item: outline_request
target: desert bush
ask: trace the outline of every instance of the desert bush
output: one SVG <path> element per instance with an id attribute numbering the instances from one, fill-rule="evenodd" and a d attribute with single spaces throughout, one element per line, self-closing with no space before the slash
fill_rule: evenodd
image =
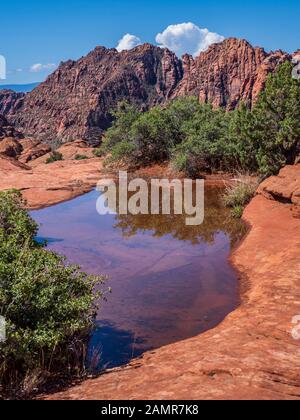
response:
<path id="1" fill-rule="evenodd" d="M 201 172 L 209 172 L 218 171 L 229 167 L 227 160 L 227 153 L 228 145 L 226 137 L 228 126 L 228 116 L 223 109 L 214 110 L 211 105 L 199 105 L 197 111 L 190 121 L 184 123 L 182 127 L 183 136 L 184 140 L 177 146 L 173 150 L 172 158 L 175 168 L 186 173 L 188 176 L 195 177 Z"/>
<path id="2" fill-rule="evenodd" d="M 81 160 L 86 160 L 89 158 L 85 155 L 76 154 L 74 158 L 74 160 L 80 161 Z"/>
<path id="3" fill-rule="evenodd" d="M 105 155 L 105 151 L 103 150 L 101 146 L 99 147 L 98 147 L 94 149 L 93 150 L 93 154 L 95 157 L 99 157 L 99 158 L 104 156 Z"/>
<path id="4" fill-rule="evenodd" d="M 46 164 L 50 164 L 55 162 L 57 161 L 61 161 L 63 160 L 63 156 L 60 152 L 56 151 L 53 151 L 50 156 L 46 161 Z"/>
<path id="5" fill-rule="evenodd" d="M 192 117 L 197 107 L 199 107 L 198 101 L 194 98 L 184 98 L 170 102 L 165 108 L 155 107 L 144 113 L 140 112 L 134 107 L 123 102 L 115 114 L 116 119 L 111 128 L 106 132 L 101 152 L 110 152 L 110 161 L 124 161 L 134 165 L 145 165 L 170 159 L 171 157 L 173 148 L 183 140 L 184 134 L 181 129 L 184 123 Z"/>
<path id="6" fill-rule="evenodd" d="M 7 339 L 0 346 L 0 385 L 2 394 L 22 394 L 34 376 L 40 380 L 60 374 L 68 376 L 81 373 L 84 367 L 87 340 L 91 331 L 97 308 L 96 302 L 103 293 L 95 293 L 95 287 L 103 283 L 104 278 L 90 276 L 80 271 L 79 267 L 67 264 L 64 258 L 45 249 L 34 240 L 38 227 L 24 209 L 24 203 L 19 192 L 14 191 L 0 193 L 0 315 L 6 319 Z"/>
<path id="7" fill-rule="evenodd" d="M 255 195 L 259 182 L 257 179 L 247 175 L 238 175 L 228 187 L 227 185 L 223 198 L 226 206 L 232 208 L 232 213 L 234 217 L 241 217 L 245 206 L 248 204 Z"/>
<path id="8" fill-rule="evenodd" d="M 128 162 L 142 165 L 160 162 L 171 159 L 174 167 L 192 177 L 196 177 L 202 172 L 226 171 L 231 172 L 240 171 L 267 176 L 278 172 L 282 166 L 293 163 L 300 152 L 300 81 L 292 78 L 292 65 L 287 62 L 280 66 L 277 71 L 268 78 L 265 89 L 251 111 L 246 104 L 240 104 L 239 108 L 230 112 L 220 109 L 215 109 L 209 104 L 200 104 L 196 97 L 180 98 L 160 107 L 156 107 L 145 113 L 140 112 L 133 106 L 122 102 L 115 116 L 113 126 L 106 133 L 102 152 L 111 154 L 111 160 Z"/>
<path id="9" fill-rule="evenodd" d="M 251 136 L 254 147 L 259 172 L 267 176 L 278 172 L 285 164 L 293 164 L 300 151 L 300 80 L 291 78 L 292 72 L 292 66 L 288 61 L 280 66 L 276 73 L 269 76 L 265 90 L 262 94 L 252 112 Z"/>

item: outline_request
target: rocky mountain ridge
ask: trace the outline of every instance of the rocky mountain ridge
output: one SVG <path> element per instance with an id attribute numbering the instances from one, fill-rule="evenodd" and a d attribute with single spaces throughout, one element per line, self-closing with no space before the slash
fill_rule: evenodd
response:
<path id="1" fill-rule="evenodd" d="M 215 44 L 195 58 L 188 55 L 183 56 L 181 60 L 171 51 L 147 44 L 120 53 L 113 49 L 98 47 L 86 56 L 76 61 L 70 60 L 64 63 L 43 83 L 26 95 L 7 91 L 0 91 L 0 114 L 4 114 L 24 135 L 52 144 L 59 144 L 80 139 L 86 140 L 92 145 L 98 145 L 104 130 L 108 128 L 112 120 L 111 111 L 120 100 L 126 100 L 137 105 L 142 111 L 180 96 L 191 95 L 198 96 L 201 102 L 211 102 L 215 107 L 223 106 L 230 110 L 237 106 L 240 100 L 252 105 L 264 87 L 268 74 L 274 71 L 279 64 L 286 60 L 290 60 L 291 56 L 281 51 L 267 53 L 261 48 L 254 48 L 247 41 L 230 38 L 219 44 Z"/>

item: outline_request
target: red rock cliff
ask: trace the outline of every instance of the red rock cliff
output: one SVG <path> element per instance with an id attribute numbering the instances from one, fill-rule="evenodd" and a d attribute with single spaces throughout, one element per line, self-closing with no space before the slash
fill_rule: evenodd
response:
<path id="1" fill-rule="evenodd" d="M 246 40 L 230 39 L 226 39 L 223 43 L 214 45 L 194 59 L 192 56 L 186 55 L 182 57 L 184 73 L 184 76 L 173 96 L 184 95 L 193 95 L 198 96 L 201 102 L 211 102 L 215 107 L 224 106 L 228 109 L 233 109 L 242 101 L 252 104 L 256 99 L 265 86 L 266 79 L 269 73 L 274 71 L 278 65 L 289 58 L 288 55 L 280 51 L 268 54 L 261 48 L 254 48 Z"/>
<path id="2" fill-rule="evenodd" d="M 136 104 L 142 109 L 146 109 L 167 99 L 172 95 L 182 76 L 182 70 L 181 63 L 174 54 L 167 50 L 160 49 L 149 44 L 145 44 L 132 50 L 119 53 L 114 49 L 109 49 L 98 47 L 85 57 L 76 62 L 70 61 L 64 63 L 42 84 L 26 96 L 23 106 L 15 115 L 14 122 L 25 131 L 27 136 L 33 136 L 46 141 L 57 140 L 64 142 L 81 138 L 86 139 L 93 143 L 98 143 L 102 133 L 111 123 L 111 109 L 115 107 L 116 103 L 124 99 Z"/>
<path id="3" fill-rule="evenodd" d="M 228 39 L 222 43 L 213 45 L 205 52 L 196 58 L 186 55 L 180 60 L 170 51 L 146 44 L 129 51 L 119 53 L 114 49 L 99 47 L 86 56 L 77 61 L 64 62 L 47 80 L 25 96 L 8 91 L 0 92 L 0 112 L 7 116 L 27 136 L 32 136 L 42 141 L 63 143 L 81 138 L 87 140 L 92 144 L 99 143 L 103 132 L 110 124 L 112 119 L 110 112 L 118 102 L 124 99 L 136 104 L 142 109 L 147 109 L 152 106 L 182 95 L 197 95 L 202 102 L 212 102 L 214 106 L 224 106 L 231 110 L 242 100 L 252 104 L 264 87 L 267 75 L 275 69 L 279 63 L 291 57 L 280 51 L 268 54 L 261 48 L 254 48 L 246 40 Z"/>

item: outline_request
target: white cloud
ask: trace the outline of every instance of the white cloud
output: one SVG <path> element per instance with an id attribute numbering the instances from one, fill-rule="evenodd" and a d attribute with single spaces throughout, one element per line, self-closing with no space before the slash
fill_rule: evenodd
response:
<path id="1" fill-rule="evenodd" d="M 222 42 L 225 38 L 219 34 L 211 32 L 207 29 L 203 29 L 192 23 L 181 23 L 183 24 L 172 25 L 168 26 L 164 31 L 156 36 L 156 42 L 161 46 L 169 49 L 174 52 L 180 57 L 186 53 L 196 56 L 201 52 L 206 50 L 211 44 Z"/>
<path id="2" fill-rule="evenodd" d="M 142 44 L 141 39 L 135 35 L 127 34 L 123 36 L 123 37 L 119 42 L 116 48 L 119 52 L 123 51 L 124 50 L 129 50 L 134 48 Z"/>
<path id="3" fill-rule="evenodd" d="M 46 64 L 36 63 L 38 64 L 33 64 L 30 68 L 30 72 L 37 73 L 43 71 L 50 70 L 54 70 L 57 66 L 57 65 L 52 63 Z"/>

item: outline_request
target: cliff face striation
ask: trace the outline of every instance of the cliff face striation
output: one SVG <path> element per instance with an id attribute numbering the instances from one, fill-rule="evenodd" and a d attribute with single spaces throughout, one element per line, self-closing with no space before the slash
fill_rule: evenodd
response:
<path id="1" fill-rule="evenodd" d="M 0 114 L 4 115 L 8 118 L 13 117 L 17 112 L 23 105 L 23 99 L 25 98 L 25 94 L 23 93 L 18 93 L 11 90 L 4 89 L 6 90 L 0 90 Z"/>
<path id="2" fill-rule="evenodd" d="M 254 48 L 246 40 L 228 39 L 221 43 L 213 45 L 196 58 L 186 55 L 181 60 L 168 50 L 146 44 L 129 51 L 118 53 L 117 50 L 98 47 L 86 56 L 76 61 L 65 62 L 43 83 L 27 95 L 17 94 L 11 91 L 0 91 L 0 112 L 9 118 L 27 136 L 51 143 L 63 143 L 83 138 L 93 145 L 100 143 L 102 133 L 112 122 L 111 111 L 120 100 L 126 100 L 137 105 L 143 110 L 177 97 L 187 95 L 197 95 L 201 102 L 212 102 L 214 106 L 222 106 L 232 109 L 241 101 L 246 101 L 251 105 L 264 87 L 267 75 L 275 70 L 278 64 L 292 57 L 280 51 L 268 54 L 261 48 Z"/>
<path id="3" fill-rule="evenodd" d="M 267 53 L 261 48 L 254 48 L 246 40 L 231 39 L 226 39 L 223 43 L 213 45 L 205 52 L 194 58 L 188 55 L 183 56 L 182 60 L 184 72 L 184 76 L 175 93 L 175 96 L 191 95 L 198 96 L 201 102 L 210 102 L 216 107 L 225 107 L 230 110 L 235 108 L 241 101 L 251 104 L 257 99 L 259 94 L 264 88 L 267 76 L 276 69 L 279 64 L 289 59 L 289 56 L 281 51 Z"/>
<path id="4" fill-rule="evenodd" d="M 4 116 L 0 114 L 0 142 L 4 141 L 2 140 L 8 137 L 18 138 L 22 138 L 23 136 L 20 132 L 15 129 L 14 126 L 11 125 Z"/>
<path id="5" fill-rule="evenodd" d="M 118 102 L 125 99 L 138 105 L 142 110 L 163 102 L 172 95 L 182 77 L 182 68 L 181 63 L 174 54 L 168 51 L 147 44 L 133 50 L 119 53 L 115 50 L 98 47 L 85 57 L 76 62 L 70 61 L 64 63 L 43 83 L 25 97 L 22 107 L 18 109 L 13 119 L 17 127 L 21 127 L 28 136 L 33 136 L 44 141 L 57 141 L 61 142 L 72 141 L 79 138 L 88 140 L 92 144 L 98 144 L 103 131 L 110 125 L 112 118 L 110 112 Z"/>

